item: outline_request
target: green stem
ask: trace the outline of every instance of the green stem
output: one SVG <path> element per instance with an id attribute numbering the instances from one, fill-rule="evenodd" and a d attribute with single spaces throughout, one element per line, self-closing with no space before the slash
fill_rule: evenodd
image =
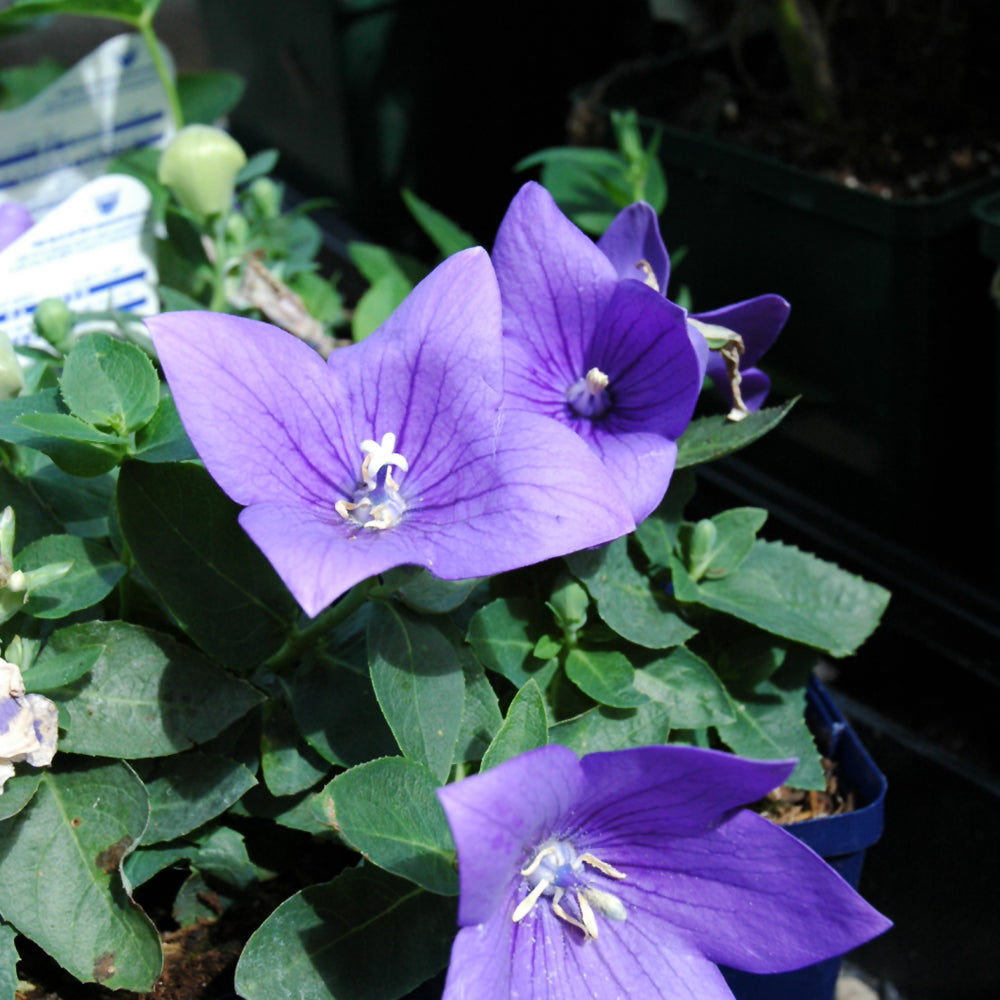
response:
<path id="1" fill-rule="evenodd" d="M 158 76 L 166 94 L 175 126 L 179 131 L 184 125 L 184 118 L 176 85 L 171 75 L 151 22 L 151 15 L 148 20 L 144 18 L 138 25 L 139 30 L 148 49 Z"/>
<path id="2" fill-rule="evenodd" d="M 209 310 L 216 312 L 226 312 L 227 300 L 225 287 L 226 271 L 226 226 L 227 214 L 223 214 L 215 218 L 213 239 L 214 243 L 215 253 L 212 295 L 209 304 Z"/>
<path id="3" fill-rule="evenodd" d="M 358 584 L 338 601 L 309 622 L 304 628 L 295 630 L 279 651 L 265 661 L 264 666 L 275 672 L 280 672 L 281 668 L 298 661 L 304 651 L 313 645 L 317 640 L 360 608 L 368 598 L 374 581 L 369 580 Z"/>

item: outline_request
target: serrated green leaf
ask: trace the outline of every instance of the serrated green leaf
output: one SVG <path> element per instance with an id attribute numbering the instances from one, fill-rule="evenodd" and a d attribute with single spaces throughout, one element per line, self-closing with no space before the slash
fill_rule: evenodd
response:
<path id="1" fill-rule="evenodd" d="M 541 690 L 545 691 L 558 665 L 557 659 L 542 661 L 533 657 L 536 644 L 548 624 L 537 603 L 521 598 L 500 598 L 480 609 L 470 620 L 467 639 L 486 668 L 501 674 L 519 689 L 533 678 Z"/>
<path id="2" fill-rule="evenodd" d="M 636 672 L 634 686 L 653 700 L 665 706 L 669 715 L 671 728 L 695 729 L 734 720 L 729 695 L 709 664 L 681 645 L 664 658 L 655 660 Z"/>
<path id="3" fill-rule="evenodd" d="M 651 700 L 635 709 L 617 709 L 602 705 L 551 727 L 549 731 L 549 742 L 565 745 L 581 756 L 592 752 L 622 749 L 630 747 L 666 743 L 671 727 L 669 713 L 665 706 Z"/>
<path id="4" fill-rule="evenodd" d="M 548 744 L 548 723 L 544 699 L 541 691 L 533 680 L 529 680 L 518 692 L 509 707 L 502 726 L 482 758 L 481 771 L 485 771 L 524 752 Z"/>
<path id="5" fill-rule="evenodd" d="M 688 523 L 681 526 L 679 541 L 690 574 L 696 581 L 704 578 L 708 580 L 719 579 L 735 571 L 752 550 L 758 532 L 767 519 L 767 511 L 759 508 L 746 507 L 726 510 L 712 517 L 709 522 L 713 528 L 712 542 L 705 551 L 695 555 L 691 548 L 694 525 Z"/>
<path id="6" fill-rule="evenodd" d="M 15 568 L 27 570 L 62 562 L 73 562 L 68 574 L 51 583 L 31 591 L 24 611 L 38 618 L 49 619 L 61 618 L 94 605 L 101 601 L 108 595 L 125 573 L 125 569 L 105 546 L 91 540 L 69 535 L 52 535 L 38 540 L 20 551 L 14 561 Z"/>
<path id="7" fill-rule="evenodd" d="M 67 357 L 60 380 L 60 389 L 64 401 L 74 415 L 92 426 L 121 435 L 132 433 L 151 419 L 159 404 L 159 380 L 149 357 L 136 346 L 101 333 L 91 333 L 79 339 Z"/>
<path id="8" fill-rule="evenodd" d="M 319 794 L 314 809 L 321 816 L 333 821 L 340 834 L 356 849 L 376 865 L 405 878 L 435 893 L 454 895 L 458 893 L 457 865 L 454 847 L 445 816 L 435 793 L 440 784 L 424 765 L 398 757 L 388 757 L 368 762 L 340 774 Z"/>
<path id="9" fill-rule="evenodd" d="M 401 193 L 406 206 L 417 223 L 434 244 L 443 258 L 476 245 L 475 239 L 447 217 L 404 187 Z"/>
<path id="10" fill-rule="evenodd" d="M 852 654 L 875 629 L 888 602 L 889 595 L 886 590 L 821 559 L 781 543 L 758 540 L 738 571 L 718 580 L 691 581 L 679 563 L 674 568 L 675 595 L 679 601 L 698 603 L 749 622 L 775 635 L 824 650 L 837 658 Z"/>
<path id="11" fill-rule="evenodd" d="M 570 680 L 586 694 L 598 703 L 617 708 L 634 708 L 646 702 L 649 698 L 634 687 L 635 671 L 628 659 L 619 651 L 596 651 L 577 648 L 570 651 L 566 658 L 565 671 Z"/>
<path id="12" fill-rule="evenodd" d="M 628 555 L 626 538 L 621 538 L 602 548 L 580 552 L 568 557 L 567 562 L 572 572 L 586 587 L 597 604 L 599 614 L 603 621 L 623 638 L 647 648 L 666 648 L 683 643 L 697 632 L 666 605 L 665 599 L 659 600 L 654 594 L 649 580 L 634 567 Z"/>
<path id="13" fill-rule="evenodd" d="M 429 620 L 416 617 L 397 606 L 379 603 L 373 610 L 368 630 L 369 665 L 375 694 L 396 740 L 404 755 L 427 766 L 442 781 L 450 770 L 462 717 L 465 684 L 461 665 L 452 644 Z"/>
<path id="14" fill-rule="evenodd" d="M 18 417 L 15 422 L 17 428 L 24 433 L 16 443 L 39 450 L 50 457 L 59 468 L 73 476 L 94 477 L 109 471 L 131 452 L 132 446 L 128 439 L 98 430 L 71 414 L 34 412 Z"/>
<path id="15" fill-rule="evenodd" d="M 20 418 L 29 414 L 60 414 L 61 409 L 57 390 L 51 388 L 41 390 L 11 399 L 0 400 L 0 440 L 27 446 L 29 441 L 36 436 L 35 432 L 19 423 Z"/>
<path id="16" fill-rule="evenodd" d="M 146 793 L 139 779 L 121 763 L 71 765 L 61 759 L 59 771 L 46 771 L 31 803 L 16 818 L 0 827 L 0 910 L 8 920 L 82 982 L 99 982 L 110 989 L 150 990 L 162 966 L 159 936 L 153 924 L 127 896 L 120 874 L 121 860 L 141 837 L 149 815 Z"/>
<path id="17" fill-rule="evenodd" d="M 121 530 L 139 567 L 184 630 L 208 653 L 237 670 L 247 672 L 280 647 L 298 613 L 296 603 L 261 552 L 237 524 L 238 507 L 226 497 L 203 468 L 187 464 L 130 462 L 123 466 L 118 479 L 117 502 Z"/>
<path id="18" fill-rule="evenodd" d="M 188 461 L 197 458 L 197 454 L 182 424 L 172 396 L 167 394 L 162 396 L 156 411 L 150 421 L 137 431 L 135 442 L 135 457 L 141 461 L 155 463 Z"/>
<path id="19" fill-rule="evenodd" d="M 61 751 L 131 759 L 160 756 L 175 753 L 212 738 L 262 700 L 260 694 L 248 684 L 229 675 L 199 653 L 164 634 L 123 622 L 88 622 L 61 629 L 53 634 L 48 643 L 58 653 L 89 646 L 102 646 L 104 650 L 89 673 L 69 687 L 50 692 L 59 706 L 61 727 L 67 730 L 60 740 Z"/>
<path id="20" fill-rule="evenodd" d="M 715 460 L 739 450 L 752 443 L 774 428 L 785 418 L 797 401 L 796 397 L 777 407 L 764 408 L 748 414 L 741 422 L 730 421 L 723 415 L 703 417 L 692 420 L 678 441 L 678 454 L 675 468 L 679 469 Z"/>
<path id="21" fill-rule="evenodd" d="M 453 898 L 436 895 L 375 867 L 347 869 L 329 883 L 309 887 L 284 902 L 248 940 L 236 970 L 236 990 L 247 1000 L 272 1000 L 276 997 L 297 997 L 312 1000 L 395 1000 L 446 966 L 456 927 L 456 905 Z M 391 941 L 392 961 L 386 961 L 385 948 Z"/>
<path id="22" fill-rule="evenodd" d="M 133 766 L 146 787 L 150 806 L 150 820 L 142 841 L 148 845 L 170 841 L 189 833 L 222 813 L 258 782 L 242 764 L 217 754 L 195 752 L 152 760 L 136 761 Z"/>

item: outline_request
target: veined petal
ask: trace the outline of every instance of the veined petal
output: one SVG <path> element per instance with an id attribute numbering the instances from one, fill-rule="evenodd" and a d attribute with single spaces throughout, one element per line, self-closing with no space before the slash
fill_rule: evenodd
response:
<path id="1" fill-rule="evenodd" d="M 583 787 L 583 774 L 577 756 L 565 747 L 551 745 L 523 754 L 497 768 L 439 789 L 437 793 L 446 814 L 458 852 L 460 885 L 459 924 L 465 926 L 485 922 L 505 904 L 511 912 L 514 906 L 511 886 L 533 843 L 556 825 L 580 795 Z"/>
<path id="2" fill-rule="evenodd" d="M 500 227 L 492 254 L 503 301 L 503 327 L 505 337 L 518 338 L 535 357 L 537 367 L 557 375 L 564 389 L 579 377 L 590 338 L 618 280 L 613 265 L 592 241 L 564 216 L 544 187 L 530 181 L 515 195 Z"/>
<path id="3" fill-rule="evenodd" d="M 699 837 L 675 838 L 658 850 L 637 849 L 628 862 L 638 874 L 634 884 L 621 891 L 623 899 L 646 908 L 645 921 L 670 925 L 711 961 L 758 974 L 790 971 L 847 952 L 890 928 L 892 922 L 876 911 L 815 853 L 789 833 L 756 814 L 743 810 L 715 829 Z"/>
<path id="4" fill-rule="evenodd" d="M 752 367 L 773 344 L 785 323 L 790 311 L 790 304 L 780 296 L 773 294 L 766 294 L 710 311 L 691 314 L 694 319 L 731 330 L 740 335 L 744 343 L 744 351 L 740 366 Z"/>
<path id="5" fill-rule="evenodd" d="M 609 259 L 621 279 L 632 278 L 646 282 L 646 276 L 639 264 L 640 260 L 647 264 L 661 294 L 666 295 L 670 273 L 669 257 L 660 232 L 658 219 L 653 207 L 644 202 L 637 202 L 620 211 L 596 244 Z"/>

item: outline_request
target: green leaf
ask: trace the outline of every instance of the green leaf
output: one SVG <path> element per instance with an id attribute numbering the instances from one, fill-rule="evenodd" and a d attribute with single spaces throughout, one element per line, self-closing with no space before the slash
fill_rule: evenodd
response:
<path id="1" fill-rule="evenodd" d="M 186 464 L 129 462 L 121 470 L 116 494 L 121 530 L 137 564 L 181 626 L 208 653 L 237 670 L 248 671 L 281 647 L 298 606 L 263 555 L 237 523 L 238 507 L 226 497 L 202 467 Z"/>
<path id="2" fill-rule="evenodd" d="M 0 1000 L 15 1000 L 18 984 L 18 977 L 16 971 L 18 955 L 15 945 L 16 932 L 13 927 L 0 921 Z"/>
<path id="3" fill-rule="evenodd" d="M 201 838 L 197 853 L 193 860 L 200 871 L 239 889 L 245 889 L 264 874 L 250 859 L 243 834 L 226 826 L 221 826 Z"/>
<path id="4" fill-rule="evenodd" d="M 237 74 L 218 70 L 211 70 L 194 73 L 183 73 L 178 76 L 177 89 L 184 121 L 187 125 L 198 123 L 212 125 L 231 111 L 240 102 L 246 87 L 244 79 Z"/>
<path id="5" fill-rule="evenodd" d="M 421 567 L 413 576 L 397 590 L 397 596 L 412 610 L 425 613 L 440 614 L 449 612 L 462 605 L 469 596 L 482 581 L 478 578 L 456 581 L 446 581 L 440 579 Z"/>
<path id="6" fill-rule="evenodd" d="M 693 579 L 719 579 L 735 571 L 749 554 L 756 540 L 757 533 L 766 521 L 768 511 L 758 508 L 747 507 L 726 510 L 711 518 L 709 522 L 713 528 L 711 544 L 703 551 L 696 554 L 692 547 L 693 537 L 697 535 L 696 526 L 688 523 L 681 526 L 679 538 L 689 572 Z"/>
<path id="7" fill-rule="evenodd" d="M 308 659 L 297 668 L 292 680 L 291 705 L 298 728 L 310 746 L 329 762 L 344 767 L 349 767 L 377 757 L 391 755 L 396 752 L 396 744 L 376 699 L 369 673 L 359 674 L 347 666 L 316 657 Z"/>
<path id="8" fill-rule="evenodd" d="M 465 690 L 462 719 L 456 744 L 455 763 L 481 759 L 490 743 L 503 723 L 497 696 L 474 652 L 463 643 L 458 650 L 464 676 Z"/>
<path id="9" fill-rule="evenodd" d="M 425 766 L 399 757 L 388 757 L 368 762 L 338 775 L 317 797 L 315 811 L 333 825 L 351 845 L 376 865 L 405 878 L 435 893 L 454 896 L 459 892 L 455 852 L 445 815 L 435 793 L 440 784 Z"/>
<path id="10" fill-rule="evenodd" d="M 549 742 L 565 745 L 581 756 L 589 753 L 665 743 L 670 733 L 671 724 L 667 707 L 651 700 L 635 709 L 617 709 L 602 705 L 587 711 L 576 717 L 557 724 L 549 729 Z"/>
<path id="11" fill-rule="evenodd" d="M 135 457 L 145 462 L 161 463 L 186 461 L 197 458 L 197 454 L 182 424 L 173 397 L 169 393 L 162 396 L 156 411 L 151 420 L 136 432 L 135 447 Z M 197 304 L 192 308 L 201 308 Z"/>
<path id="12" fill-rule="evenodd" d="M 456 927 L 456 906 L 453 898 L 436 895 L 376 868 L 347 869 L 331 882 L 307 888 L 283 903 L 248 940 L 236 970 L 236 990 L 247 1000 L 274 1000 L 275 996 L 313 1000 L 396 1000 L 446 966 Z M 391 961 L 386 960 L 386 947 L 391 947 Z"/>
<path id="13" fill-rule="evenodd" d="M 740 422 L 731 422 L 723 415 L 704 417 L 692 420 L 678 442 L 678 454 L 675 468 L 680 469 L 714 460 L 739 450 L 755 441 L 774 428 L 785 418 L 797 401 L 797 396 L 778 407 L 764 408 L 749 414 Z"/>
<path id="14" fill-rule="evenodd" d="M 15 568 L 27 570 L 70 560 L 74 564 L 67 574 L 51 583 L 31 591 L 24 611 L 38 618 L 52 619 L 65 617 L 74 612 L 91 607 L 105 598 L 126 572 L 125 567 L 117 561 L 108 549 L 94 541 L 70 535 L 52 535 L 38 540 L 20 551 L 14 561 Z"/>
<path id="15" fill-rule="evenodd" d="M 101 333 L 92 333 L 83 337 L 76 343 L 66 359 L 60 381 L 60 388 L 63 399 L 73 414 L 94 427 L 121 435 L 132 433 L 151 419 L 159 403 L 159 380 L 150 358 L 136 346 Z"/>
<path id="16" fill-rule="evenodd" d="M 751 692 L 742 692 L 732 695 L 731 703 L 734 722 L 716 726 L 719 736 L 735 753 L 756 759 L 768 760 L 797 758 L 798 762 L 787 783 L 796 787 L 821 790 L 825 788 L 825 778 L 818 749 L 805 721 L 806 681 L 815 656 L 807 651 L 793 650 L 789 654 L 786 664 L 767 681 L 761 683 Z"/>
<path id="17" fill-rule="evenodd" d="M 0 826 L 0 909 L 6 919 L 83 982 L 98 982 L 111 989 L 150 990 L 162 966 L 159 936 L 153 924 L 129 898 L 120 877 L 121 862 L 142 835 L 148 816 L 146 793 L 139 779 L 122 763 L 99 763 L 69 766 L 60 758 L 60 771 L 46 771 L 33 801 L 12 821 Z"/>
<path id="18" fill-rule="evenodd" d="M 476 245 L 475 239 L 444 215 L 432 207 L 409 190 L 404 188 L 401 193 L 406 206 L 417 223 L 434 244 L 443 258 L 453 254 Z"/>
<path id="19" fill-rule="evenodd" d="M 197 851 L 196 845 L 182 840 L 182 842 L 149 847 L 141 846 L 127 856 L 123 865 L 123 873 L 127 883 L 134 889 L 142 885 L 155 875 L 173 865 L 191 858 Z"/>
<path id="20" fill-rule="evenodd" d="M 621 538 L 607 546 L 574 554 L 567 559 L 570 569 L 587 588 L 597 605 L 600 616 L 605 623 L 622 637 L 647 648 L 664 648 L 681 644 L 697 632 L 653 594 L 649 580 L 635 568 L 628 556 L 626 538 Z"/>
<path id="21" fill-rule="evenodd" d="M 290 709 L 277 699 L 271 699 L 263 707 L 263 726 L 261 740 L 261 767 L 264 780 L 271 793 L 277 796 L 293 795 L 314 785 L 330 771 L 329 764 L 303 740 L 296 726 Z"/>
<path id="22" fill-rule="evenodd" d="M 354 341 L 361 341 L 385 322 L 415 287 L 404 275 L 398 272 L 390 272 L 377 279 L 358 301 L 352 317 L 352 337 Z"/>
<path id="23" fill-rule="evenodd" d="M 695 729 L 732 721 L 734 717 L 726 689 L 709 664 L 681 645 L 668 656 L 652 662 L 636 672 L 635 687 L 666 708 L 672 728 Z"/>
<path id="24" fill-rule="evenodd" d="M 758 540 L 738 571 L 718 580 L 706 580 L 699 584 L 694 583 L 678 562 L 674 571 L 675 595 L 680 602 L 695 602 L 749 622 L 770 633 L 826 651 L 838 658 L 854 652 L 876 628 L 890 596 L 886 590 L 819 558 L 778 542 Z"/>
<path id="25" fill-rule="evenodd" d="M 627 658 L 619 651 L 592 651 L 575 648 L 568 653 L 565 664 L 566 673 L 570 680 L 586 694 L 599 703 L 618 708 L 633 708 L 645 703 L 649 698 L 634 687 L 635 671 Z"/>
<path id="26" fill-rule="evenodd" d="M 3 792 L 0 796 L 0 822 L 11 818 L 21 811 L 31 800 L 38 788 L 43 772 L 23 764 L 17 769 L 22 772 L 7 780 L 3 788 Z M 0 830 L 0 844 L 2 844 L 2 830 Z"/>
<path id="27" fill-rule="evenodd" d="M 71 683 L 90 671 L 102 654 L 104 646 L 83 646 L 60 653 L 51 645 L 47 645 L 42 651 L 37 660 L 24 675 L 25 688 L 28 692 L 44 693 Z"/>
<path id="28" fill-rule="evenodd" d="M 529 680 L 519 691 L 509 706 L 505 720 L 483 757 L 480 770 L 485 771 L 528 750 L 547 745 L 548 741 L 548 725 L 545 704 L 541 690 L 533 680 Z"/>
<path id="29" fill-rule="evenodd" d="M 58 394 L 56 389 L 43 389 L 36 392 L 11 399 L 0 400 L 0 440 L 20 445 L 31 446 L 28 442 L 37 436 L 32 430 L 20 423 L 20 417 L 29 414 L 57 414 L 61 412 Z"/>
<path id="30" fill-rule="evenodd" d="M 143 838 L 144 845 L 170 841 L 189 833 L 224 812 L 248 790 L 257 784 L 256 779 L 242 764 L 217 754 L 195 752 L 178 756 L 135 762 L 133 766 L 145 785 L 149 796 L 150 812 L 149 824 Z"/>
<path id="31" fill-rule="evenodd" d="M 467 639 L 486 668 L 501 674 L 519 689 L 533 678 L 541 690 L 545 691 L 558 666 L 556 658 L 543 662 L 533 656 L 536 645 L 548 622 L 539 614 L 540 608 L 536 602 L 520 598 L 499 598 L 477 611 L 470 621 L 467 635 Z"/>
<path id="32" fill-rule="evenodd" d="M 100 431 L 71 414 L 34 412 L 25 414 L 16 420 L 17 427 L 26 433 L 16 442 L 46 453 L 60 469 L 75 476 L 90 477 L 101 475 L 116 465 L 133 450 L 129 439 Z"/>
<path id="33" fill-rule="evenodd" d="M 66 731 L 59 744 L 62 751 L 130 759 L 162 756 L 183 750 L 212 738 L 262 700 L 257 690 L 228 674 L 194 650 L 159 632 L 122 622 L 88 622 L 60 629 L 48 641 L 57 654 L 100 644 L 104 649 L 88 675 L 67 688 L 52 691 L 51 698 L 59 704 L 61 725 Z"/>
<path id="34" fill-rule="evenodd" d="M 11 23 L 39 17 L 61 14 L 102 17 L 123 21 L 135 28 L 139 27 L 146 8 L 156 8 L 162 0 L 15 0 L 15 2 L 0 14 L 0 24 Z"/>
<path id="35" fill-rule="evenodd" d="M 416 617 L 397 606 L 380 603 L 373 610 L 368 630 L 369 665 L 375 694 L 403 755 L 426 765 L 442 781 L 450 770 L 462 716 L 465 686 L 462 668 L 452 644 L 429 620 Z"/>

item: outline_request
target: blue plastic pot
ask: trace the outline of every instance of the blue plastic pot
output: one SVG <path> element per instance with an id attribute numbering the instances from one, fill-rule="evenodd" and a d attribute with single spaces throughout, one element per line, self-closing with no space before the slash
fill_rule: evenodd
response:
<path id="1" fill-rule="evenodd" d="M 785 828 L 824 858 L 855 889 L 858 885 L 866 849 L 875 843 L 882 834 L 884 801 L 887 783 L 856 735 L 821 683 L 813 678 L 807 693 L 807 717 L 825 754 L 836 762 L 840 786 L 854 791 L 856 808 L 851 812 L 799 822 Z M 833 1000 L 841 960 L 839 956 L 796 971 L 773 975 L 756 975 L 724 968 L 724 976 L 738 1000 Z"/>

